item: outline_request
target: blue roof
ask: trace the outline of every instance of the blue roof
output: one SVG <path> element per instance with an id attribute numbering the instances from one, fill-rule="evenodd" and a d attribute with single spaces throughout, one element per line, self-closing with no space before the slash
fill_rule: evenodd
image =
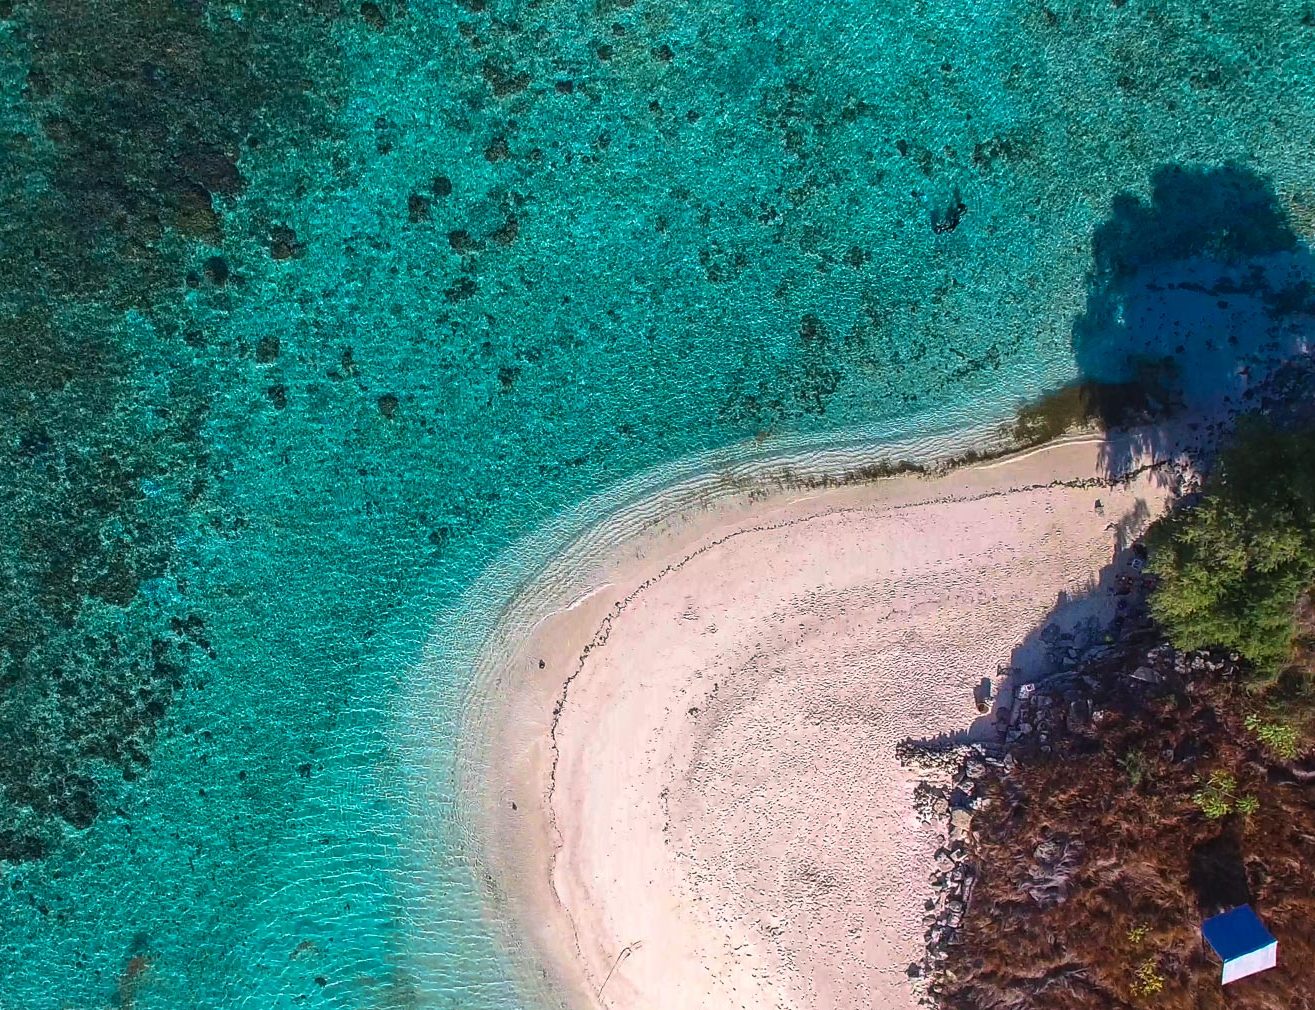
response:
<path id="1" fill-rule="evenodd" d="M 1276 941 L 1249 906 L 1244 905 L 1206 920 L 1201 927 L 1203 935 L 1218 956 L 1225 962 L 1263 948 Z"/>

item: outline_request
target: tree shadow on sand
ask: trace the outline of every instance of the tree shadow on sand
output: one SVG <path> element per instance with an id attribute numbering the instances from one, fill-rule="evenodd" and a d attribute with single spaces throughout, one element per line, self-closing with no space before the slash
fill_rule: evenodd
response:
<path id="1" fill-rule="evenodd" d="M 1176 460 L 1204 472 L 1236 415 L 1259 410 L 1280 411 L 1283 388 L 1313 389 L 1310 348 L 1315 342 L 1315 258 L 1296 232 L 1269 181 L 1235 164 L 1212 169 L 1167 165 L 1153 175 L 1149 201 L 1124 193 L 1113 199 L 1109 218 L 1094 231 L 1085 311 L 1073 323 L 1072 337 L 1078 380 L 1020 413 L 1015 435 L 1025 444 L 1043 442 L 1079 423 L 1096 424 L 1104 433 L 1100 458 L 1102 475 L 1113 484 L 1140 467 L 1159 466 L 1157 483 L 1168 494 L 1179 494 L 1181 468 L 1162 464 Z M 1111 517 L 1112 553 L 1096 579 L 1082 590 L 1061 592 L 1049 612 L 1014 649 L 994 693 L 985 675 L 977 693 L 980 709 L 991 695 L 997 705 L 962 732 L 910 743 L 925 750 L 997 738 L 998 721 L 1016 686 L 1071 669 L 1076 658 L 1129 631 L 1128 622 L 1145 623 L 1138 538 L 1152 516 L 1145 501 L 1128 514 Z"/>

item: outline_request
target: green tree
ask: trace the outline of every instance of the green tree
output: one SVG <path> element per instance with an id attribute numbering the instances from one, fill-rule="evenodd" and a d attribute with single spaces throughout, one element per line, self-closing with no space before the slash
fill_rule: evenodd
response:
<path id="1" fill-rule="evenodd" d="M 1200 503 L 1170 515 L 1156 525 L 1149 538 L 1152 570 L 1161 580 L 1150 601 L 1152 611 L 1179 649 L 1226 647 L 1246 657 L 1262 677 L 1272 680 L 1290 659 L 1295 628 L 1295 613 L 1299 598 L 1315 581 L 1315 429 L 1283 433 L 1257 421 L 1245 422 L 1206 483 Z"/>

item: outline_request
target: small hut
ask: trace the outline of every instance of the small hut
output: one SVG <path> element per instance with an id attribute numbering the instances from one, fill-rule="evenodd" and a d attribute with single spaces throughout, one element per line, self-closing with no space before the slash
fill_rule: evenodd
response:
<path id="1" fill-rule="evenodd" d="M 1241 905 L 1229 911 L 1205 920 L 1202 926 L 1202 934 L 1209 945 L 1222 961 L 1222 983 L 1226 984 L 1277 966 L 1277 942 L 1249 905 Z"/>

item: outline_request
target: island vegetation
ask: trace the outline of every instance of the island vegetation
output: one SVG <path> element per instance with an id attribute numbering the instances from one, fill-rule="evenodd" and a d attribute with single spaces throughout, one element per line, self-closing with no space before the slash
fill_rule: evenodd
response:
<path id="1" fill-rule="evenodd" d="M 974 809 L 969 847 L 978 879 L 959 930 L 939 949 L 932 939 L 933 1000 L 953 1010 L 1065 1010 L 1255 1008 L 1294 1010 L 1315 1006 L 1308 967 L 1315 959 L 1315 760 L 1312 756 L 1315 664 L 1315 428 L 1244 419 L 1198 490 L 1152 527 L 1145 539 L 1147 606 L 1138 619 L 1055 681 L 1028 689 L 1025 734 L 1012 733 L 1005 760 L 990 761 L 964 801 Z M 1224 988 L 1219 964 L 1200 938 L 1203 918 L 1240 904 L 1252 904 L 1279 940 L 1280 967 Z"/>
<path id="2" fill-rule="evenodd" d="M 1243 425 L 1232 445 L 1222 455 L 1199 499 L 1162 520 L 1151 534 L 1152 569 L 1161 580 L 1150 601 L 1151 611 L 1176 646 L 1185 650 L 1220 646 L 1241 654 L 1261 681 L 1271 681 L 1283 674 L 1309 675 L 1307 631 L 1303 620 L 1310 610 L 1308 595 L 1315 580 L 1315 429 L 1284 431 L 1255 420 Z"/>

